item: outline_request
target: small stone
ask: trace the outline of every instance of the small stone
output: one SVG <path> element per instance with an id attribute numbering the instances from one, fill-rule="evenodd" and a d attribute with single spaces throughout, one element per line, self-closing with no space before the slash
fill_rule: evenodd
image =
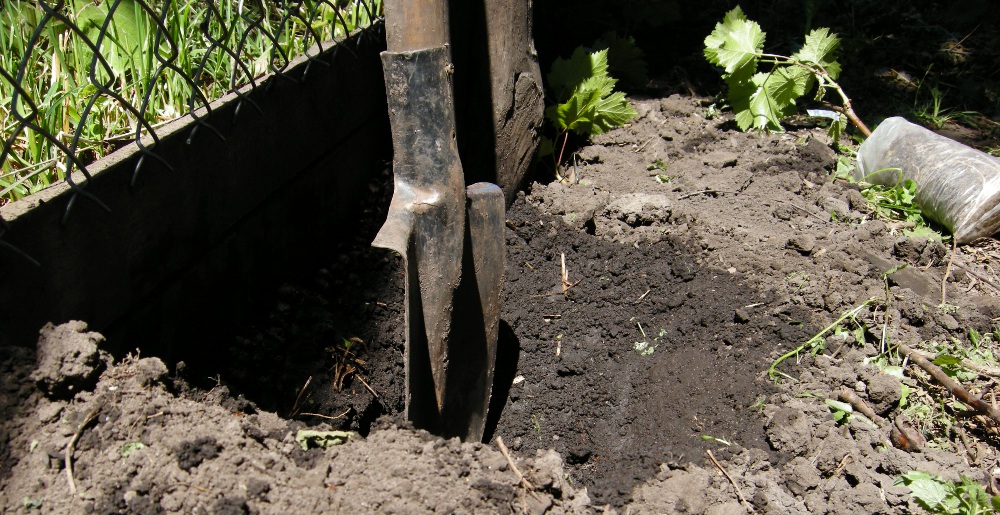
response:
<path id="1" fill-rule="evenodd" d="M 828 197 L 819 201 L 818 204 L 822 209 L 828 213 L 830 213 L 839 219 L 847 219 L 851 209 L 846 201 L 833 197 Z"/>
<path id="2" fill-rule="evenodd" d="M 165 364 L 158 358 L 143 358 L 136 362 L 135 366 L 137 373 L 137 378 L 142 386 L 149 386 L 159 382 L 168 375 L 168 370 Z"/>
<path id="3" fill-rule="evenodd" d="M 816 246 L 816 241 L 815 237 L 809 234 L 801 234 L 790 237 L 787 242 L 785 247 L 793 249 L 804 255 L 810 255 Z"/>
<path id="4" fill-rule="evenodd" d="M 42 403 L 38 406 L 37 413 L 39 420 L 43 423 L 48 423 L 56 420 L 59 416 L 63 409 L 63 405 L 59 402 Z"/>
<path id="5" fill-rule="evenodd" d="M 945 313 L 940 315 L 938 319 L 938 322 L 941 326 L 949 331 L 956 331 L 961 327 L 958 321 L 950 314 Z"/>

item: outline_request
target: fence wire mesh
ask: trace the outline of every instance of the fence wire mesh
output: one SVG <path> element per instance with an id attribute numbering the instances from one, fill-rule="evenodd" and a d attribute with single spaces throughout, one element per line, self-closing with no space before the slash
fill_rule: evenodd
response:
<path id="1" fill-rule="evenodd" d="M 249 95 L 263 78 L 272 74 L 291 80 L 306 80 L 311 65 L 330 66 L 320 57 L 324 50 L 359 30 L 368 31 L 383 15 L 380 0 L 4 0 L 0 15 L 0 117 L 4 144 L 0 153 L 0 206 L 65 180 L 77 195 L 104 204 L 85 190 L 91 164 L 119 148 L 134 144 L 141 154 L 132 181 L 151 158 L 170 170 L 170 163 L 156 152 L 158 127 L 189 113 L 195 121 L 189 138 L 201 129 L 218 134 L 211 122 L 211 102 L 231 92 L 238 96 L 237 116 L 242 108 L 259 109 Z M 304 53 L 309 61 L 304 74 L 296 78 L 284 74 L 291 61 Z M 0 218 L 0 246 L 8 246 L 1 239 L 7 223 Z M 73 171 L 82 172 L 83 182 L 73 181 Z"/>

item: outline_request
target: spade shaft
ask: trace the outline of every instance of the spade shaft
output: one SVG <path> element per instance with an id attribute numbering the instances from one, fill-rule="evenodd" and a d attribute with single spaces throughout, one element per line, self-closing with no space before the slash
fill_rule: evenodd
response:
<path id="1" fill-rule="evenodd" d="M 441 435 L 481 440 L 492 388 L 503 268 L 503 192 L 491 184 L 472 185 L 467 192 L 456 140 L 451 58 L 448 44 L 447 3 L 443 0 L 386 0 L 387 51 L 382 54 L 393 148 L 394 189 L 387 219 L 372 245 L 393 250 L 403 256 L 406 276 L 406 412 L 413 424 Z"/>

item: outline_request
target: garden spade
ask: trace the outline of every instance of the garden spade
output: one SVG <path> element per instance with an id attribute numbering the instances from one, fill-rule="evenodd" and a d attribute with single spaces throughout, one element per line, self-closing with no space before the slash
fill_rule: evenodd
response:
<path id="1" fill-rule="evenodd" d="M 384 4 L 387 34 L 387 51 L 382 54 L 393 147 L 394 190 L 387 219 L 372 244 L 401 253 L 405 261 L 406 317 L 406 412 L 413 425 L 446 436 L 474 440 L 482 439 L 492 386 L 503 269 L 503 194 L 497 186 L 482 184 L 471 185 L 467 193 L 457 146 L 452 85 L 452 67 L 448 40 L 446 0 L 387 0 Z"/>

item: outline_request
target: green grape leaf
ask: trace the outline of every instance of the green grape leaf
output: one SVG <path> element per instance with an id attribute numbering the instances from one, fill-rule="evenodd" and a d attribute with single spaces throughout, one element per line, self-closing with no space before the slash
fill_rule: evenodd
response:
<path id="1" fill-rule="evenodd" d="M 801 87 L 794 73 L 788 73 L 788 69 L 780 68 L 771 73 L 757 73 L 746 83 L 729 81 L 729 100 L 735 114 L 738 126 L 744 131 L 751 129 L 766 131 L 783 132 L 780 119 L 795 113 L 794 93 Z"/>
<path id="2" fill-rule="evenodd" d="M 588 94 L 595 91 L 599 97 L 610 95 L 614 90 L 617 80 L 607 75 L 600 75 L 585 79 L 575 88 L 574 93 L 581 93 Z"/>
<path id="3" fill-rule="evenodd" d="M 805 64 L 818 67 L 826 71 L 832 80 L 836 80 L 841 72 L 841 68 L 834 55 L 840 44 L 839 38 L 835 35 L 831 34 L 828 28 L 813 29 L 806 37 L 804 45 L 797 53 L 793 54 L 792 58 Z"/>
<path id="4" fill-rule="evenodd" d="M 738 80 L 747 80 L 755 73 L 758 60 L 763 49 L 765 35 L 758 24 L 747 19 L 739 6 L 726 14 L 722 22 L 717 24 L 714 30 L 704 41 L 705 45 L 704 55 L 711 64 L 723 67 L 726 74 Z"/>
<path id="5" fill-rule="evenodd" d="M 573 95 L 569 100 L 563 103 L 551 106 L 547 108 L 545 113 L 547 118 L 554 124 L 560 133 L 569 130 L 574 130 L 579 126 L 586 124 L 589 126 L 590 120 L 588 114 L 590 110 L 589 107 L 592 103 L 591 99 L 587 98 L 582 95 Z"/>
<path id="6" fill-rule="evenodd" d="M 728 88 L 728 96 L 730 107 L 734 113 L 736 122 L 741 131 L 747 131 L 754 127 L 754 116 L 750 109 L 750 99 L 757 89 L 753 82 L 749 81 L 738 81 L 730 79 L 726 81 Z"/>
<path id="7" fill-rule="evenodd" d="M 625 123 L 637 115 L 622 92 L 613 92 L 617 81 L 607 74 L 607 49 L 591 53 L 579 48 L 570 59 L 554 65 L 549 77 L 550 84 L 562 91 L 567 91 L 565 100 L 547 109 L 546 116 L 560 132 L 571 130 L 581 135 L 588 136 L 600 134 Z"/>
<path id="8" fill-rule="evenodd" d="M 938 476 L 920 471 L 911 471 L 902 475 L 895 481 L 894 485 L 899 486 L 905 486 L 911 490 L 911 494 L 922 507 L 933 512 L 937 512 L 945 507 L 945 503 L 949 497 L 949 493 L 948 489 Z"/>
<path id="9" fill-rule="evenodd" d="M 767 76 L 763 84 L 764 93 L 773 99 L 775 103 L 783 109 L 787 106 L 794 106 L 796 99 L 800 97 L 806 92 L 806 88 L 811 84 L 812 74 L 806 70 L 798 67 L 779 67 Z"/>
<path id="10" fill-rule="evenodd" d="M 590 132 L 592 134 L 600 134 L 626 123 L 637 115 L 636 111 L 632 108 L 622 92 L 615 92 L 609 96 L 599 99 L 595 106 L 596 113 L 594 117 L 593 126 Z"/>
<path id="11" fill-rule="evenodd" d="M 607 56 L 608 50 L 606 49 L 591 53 L 582 47 L 578 47 L 569 59 L 558 58 L 553 62 L 551 70 L 547 77 L 549 86 L 555 93 L 556 100 L 561 103 L 568 101 L 578 87 L 585 81 L 590 78 L 607 76 L 608 65 Z"/>
<path id="12" fill-rule="evenodd" d="M 835 144 L 840 140 L 847 126 L 848 121 L 846 115 L 840 113 L 836 120 L 832 121 L 829 128 L 828 133 L 830 137 Z M 838 168 L 840 166 L 838 162 Z"/>
<path id="13" fill-rule="evenodd" d="M 932 513 L 948 514 L 955 513 L 988 513 L 1000 504 L 1000 498 L 989 495 L 979 483 L 960 474 L 960 483 L 949 482 L 934 474 L 914 470 L 906 473 L 901 476 L 894 482 L 894 486 L 905 486 L 911 490 L 911 494 L 917 504 Z"/>

